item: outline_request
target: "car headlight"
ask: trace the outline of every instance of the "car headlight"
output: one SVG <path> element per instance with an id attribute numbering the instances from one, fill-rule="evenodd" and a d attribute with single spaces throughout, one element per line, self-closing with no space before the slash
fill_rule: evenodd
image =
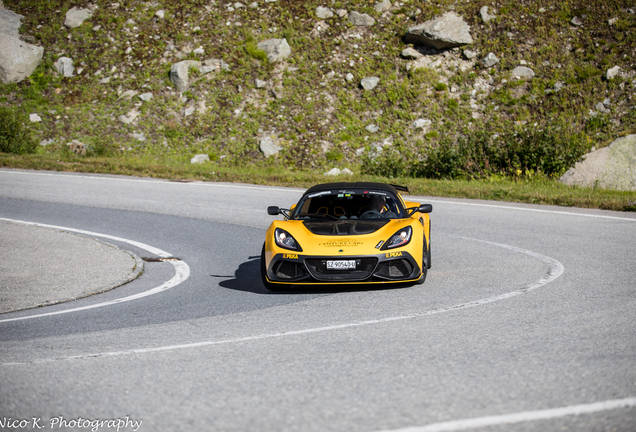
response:
<path id="1" fill-rule="evenodd" d="M 408 226 L 397 231 L 393 236 L 392 235 L 389 239 L 384 245 L 381 249 L 389 249 L 403 246 L 409 243 L 412 236 L 412 227 Z"/>
<path id="2" fill-rule="evenodd" d="M 278 246 L 287 249 L 299 251 L 302 251 L 302 249 L 293 236 L 286 231 L 277 227 L 275 230 L 275 241 Z"/>

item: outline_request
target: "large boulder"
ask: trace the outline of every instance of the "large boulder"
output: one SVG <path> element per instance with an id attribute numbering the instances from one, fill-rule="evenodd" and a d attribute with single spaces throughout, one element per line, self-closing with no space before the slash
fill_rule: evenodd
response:
<path id="1" fill-rule="evenodd" d="M 2 34 L 0 34 L 0 81 L 6 84 L 20 81 L 32 74 L 39 64 L 43 56 L 44 48 L 26 43 L 18 38 Z"/>
<path id="2" fill-rule="evenodd" d="M 21 19 L 24 17 L 10 10 L 0 8 L 0 34 L 5 34 L 10 36 L 19 37 L 19 29 L 21 25 Z"/>
<path id="3" fill-rule="evenodd" d="M 629 135 L 616 140 L 607 147 L 595 151 L 585 156 L 583 161 L 578 163 L 561 177 L 560 181 L 567 185 L 576 185 L 590 187 L 597 187 L 614 190 L 636 191 L 636 135 Z"/>
<path id="4" fill-rule="evenodd" d="M 284 38 L 282 39 L 271 39 L 261 42 L 257 44 L 257 48 L 263 51 L 267 54 L 268 61 L 272 63 L 283 60 L 291 55 L 291 49 L 286 39 Z"/>
<path id="5" fill-rule="evenodd" d="M 30 44 L 23 41 L 19 38 L 19 30 L 23 16 L 15 13 L 7 9 L 0 9 L 0 80 L 4 83 L 20 82 L 35 70 L 43 57 L 44 48 Z"/>
<path id="6" fill-rule="evenodd" d="M 189 86 L 189 70 L 191 67 L 199 70 L 202 66 L 201 62 L 192 60 L 186 60 L 179 62 L 172 65 L 169 75 L 171 82 L 176 86 L 178 91 L 182 93 L 188 90 Z"/>
<path id="7" fill-rule="evenodd" d="M 426 22 L 420 25 L 409 28 L 404 40 L 408 43 L 431 46 L 437 49 L 447 49 L 467 44 L 471 44 L 473 40 L 470 34 L 470 28 L 463 18 L 452 12 L 448 12 L 440 17 Z"/>

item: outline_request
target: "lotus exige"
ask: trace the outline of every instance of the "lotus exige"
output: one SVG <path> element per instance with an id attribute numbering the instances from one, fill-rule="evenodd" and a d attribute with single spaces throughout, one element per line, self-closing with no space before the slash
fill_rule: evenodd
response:
<path id="1" fill-rule="evenodd" d="M 430 219 L 431 205 L 414 202 L 405 202 L 398 191 L 409 192 L 405 187 L 378 183 L 360 183 L 331 183 L 314 186 L 305 192 L 298 203 L 289 209 L 281 209 L 275 206 L 268 207 L 268 215 L 284 215 L 285 220 L 275 220 L 268 228 L 261 255 L 261 271 L 263 283 L 267 289 L 277 291 L 286 289 L 293 285 L 423 283 L 431 263 L 430 232 Z"/>

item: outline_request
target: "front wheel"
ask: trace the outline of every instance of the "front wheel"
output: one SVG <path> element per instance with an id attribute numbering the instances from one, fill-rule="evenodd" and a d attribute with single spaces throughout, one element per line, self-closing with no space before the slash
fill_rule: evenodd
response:
<path id="1" fill-rule="evenodd" d="M 424 240 L 424 250 L 422 258 L 422 262 L 421 269 L 422 267 L 422 272 L 420 277 L 416 283 L 420 285 L 424 283 L 427 275 L 427 271 L 430 266 L 430 248 L 426 248 L 426 240 Z"/>
<path id="2" fill-rule="evenodd" d="M 264 243 L 262 249 L 260 263 L 261 261 L 261 275 L 263 284 L 267 290 L 272 291 L 284 291 L 289 289 L 290 285 L 284 284 L 276 284 L 272 283 L 267 280 L 267 273 L 265 255 L 265 245 Z"/>

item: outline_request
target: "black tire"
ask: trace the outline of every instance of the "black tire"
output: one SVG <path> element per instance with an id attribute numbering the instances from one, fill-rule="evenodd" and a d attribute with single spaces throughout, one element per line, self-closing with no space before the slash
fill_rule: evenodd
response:
<path id="1" fill-rule="evenodd" d="M 431 267 L 431 240 L 429 236 L 429 242 L 427 250 L 427 268 L 430 269 Z"/>
<path id="2" fill-rule="evenodd" d="M 427 249 L 423 254 L 422 258 L 422 262 L 421 269 L 422 267 L 422 272 L 420 277 L 416 283 L 420 285 L 424 283 L 426 279 L 427 273 L 428 268 L 430 268 L 430 261 L 429 263 L 430 251 L 426 247 L 426 239 L 424 242 L 424 249 Z"/>
<path id="3" fill-rule="evenodd" d="M 262 249 L 260 263 L 261 261 L 261 275 L 263 284 L 267 290 L 275 292 L 278 291 L 284 291 L 290 288 L 290 285 L 284 284 L 275 284 L 268 281 L 266 275 L 267 273 L 265 261 L 265 245 L 264 243 Z"/>

